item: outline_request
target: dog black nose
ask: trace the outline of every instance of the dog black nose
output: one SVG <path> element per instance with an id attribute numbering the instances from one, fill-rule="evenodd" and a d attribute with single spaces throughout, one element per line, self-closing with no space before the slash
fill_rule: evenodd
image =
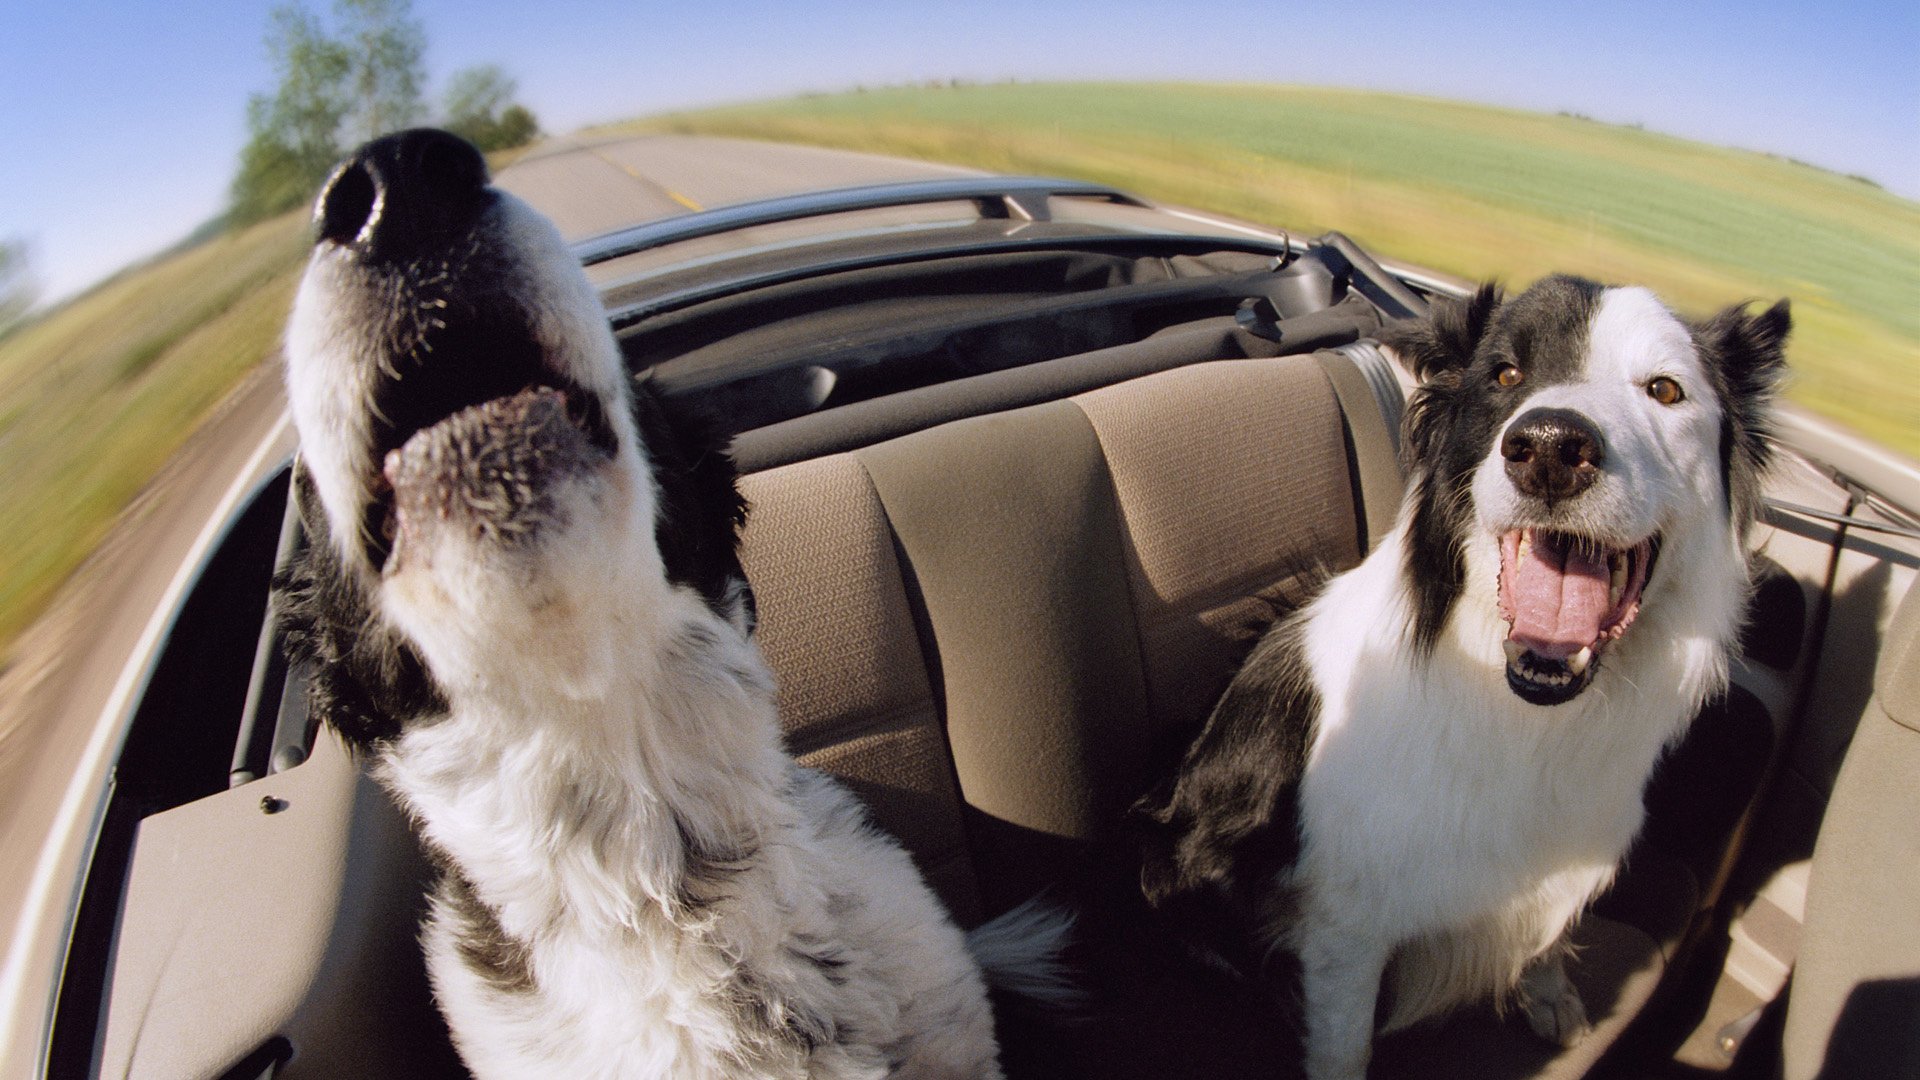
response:
<path id="1" fill-rule="evenodd" d="M 1509 426 L 1500 446 L 1509 479 L 1520 492 L 1551 502 L 1560 501 L 1580 494 L 1594 482 L 1605 459 L 1603 438 L 1587 418 L 1572 410 L 1542 407 L 1531 410 L 1516 418 Z"/>
<path id="2" fill-rule="evenodd" d="M 413 128 L 366 143 L 334 171 L 318 198 L 315 214 L 319 242 L 358 246 L 371 260 L 390 261 L 409 257 L 468 228 L 487 201 L 488 172 L 484 159 L 470 143 L 445 131 Z"/>

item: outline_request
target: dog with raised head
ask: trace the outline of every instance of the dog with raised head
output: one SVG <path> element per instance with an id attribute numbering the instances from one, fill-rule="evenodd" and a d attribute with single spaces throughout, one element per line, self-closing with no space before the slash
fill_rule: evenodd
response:
<path id="1" fill-rule="evenodd" d="M 316 205 L 317 240 L 287 328 L 287 385 L 302 446 L 294 484 L 311 545 L 278 583 L 278 608 L 296 657 L 311 665 L 314 714 L 372 754 L 376 774 L 410 813 L 442 871 L 422 937 L 434 990 L 464 1061 L 480 1077 L 924 1077 L 963 1080 L 1000 1075 L 983 971 L 1040 978 L 1064 926 L 1029 909 L 963 938 L 898 844 L 874 830 L 852 794 L 782 751 L 770 675 L 750 637 L 752 605 L 734 552 L 744 510 L 725 454 L 628 373 L 596 292 L 550 222 L 490 183 L 481 155 L 453 135 L 420 129 L 370 142 L 336 170 Z"/>
<path id="2" fill-rule="evenodd" d="M 1141 882 L 1150 905 L 1193 935 L 1205 955 L 1256 978 L 1298 966 L 1308 1076 L 1321 1080 L 1364 1076 L 1376 1035 L 1481 999 L 1515 1003 L 1542 1037 L 1569 1044 L 1589 1030 L 1583 1005 L 1564 968 L 1568 927 L 1611 878 L 1643 821 L 1642 791 L 1661 754 L 1681 738 L 1704 701 L 1723 687 L 1751 586 L 1747 540 L 1769 454 L 1768 407 L 1782 373 L 1787 303 L 1753 314 L 1738 305 L 1699 325 L 1678 318 L 1648 291 L 1551 276 L 1510 300 L 1492 285 L 1389 334 L 1386 342 L 1424 383 L 1412 398 L 1403 434 L 1410 481 L 1395 528 L 1359 566 L 1330 580 L 1314 600 L 1263 637 L 1223 696 L 1167 792 L 1139 808 L 1147 834 Z"/>

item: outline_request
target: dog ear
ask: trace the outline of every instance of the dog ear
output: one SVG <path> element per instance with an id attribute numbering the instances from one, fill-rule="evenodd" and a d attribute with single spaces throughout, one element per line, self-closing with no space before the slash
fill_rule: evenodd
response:
<path id="1" fill-rule="evenodd" d="M 307 698 L 309 717 L 332 728 L 358 750 L 398 737 L 404 722 L 447 711 L 446 698 L 412 647 L 374 616 L 365 583 L 344 567 L 329 535 L 330 523 L 303 457 L 295 456 L 289 495 L 295 500 L 307 535 L 290 559 L 276 570 L 272 583 L 272 615 L 278 622 L 287 659 L 308 668 Z"/>
<path id="2" fill-rule="evenodd" d="M 1695 330 L 1696 341 L 1716 381 L 1724 412 L 1721 455 L 1729 505 L 1743 529 L 1757 510 L 1761 476 L 1771 459 L 1772 429 L 1769 410 L 1786 375 L 1784 345 L 1791 328 L 1790 302 L 1783 298 L 1759 314 L 1748 314 L 1748 302 L 1732 305 Z"/>
<path id="3" fill-rule="evenodd" d="M 1443 418 L 1451 414 L 1460 381 L 1504 296 L 1498 282 L 1484 282 L 1468 300 L 1436 299 L 1427 317 L 1390 328 L 1382 337 L 1382 344 L 1394 350 L 1422 383 L 1410 398 L 1402 424 L 1402 454 L 1410 472 L 1429 456 Z"/>
<path id="4" fill-rule="evenodd" d="M 1459 370 L 1469 365 L 1493 314 L 1503 301 L 1503 290 L 1497 282 L 1487 281 L 1465 302 L 1448 298 L 1435 299 L 1426 318 L 1391 326 L 1381 334 L 1381 344 L 1393 351 L 1421 382 L 1427 382 L 1446 372 Z"/>
<path id="5" fill-rule="evenodd" d="M 632 379 L 634 415 L 659 487 L 659 519 L 656 534 L 669 580 L 697 590 L 717 613 L 745 628 L 754 623 L 753 599 L 738 557 L 739 534 L 748 511 L 727 446 L 730 440 L 718 420 L 683 400 L 670 400 L 661 395 L 647 372 Z"/>
<path id="6" fill-rule="evenodd" d="M 1699 331 L 1701 343 L 1709 352 L 1709 359 L 1723 374 L 1732 397 L 1766 400 L 1774 393 L 1785 371 L 1784 345 L 1791 328 L 1790 301 L 1783 298 L 1761 313 L 1750 316 L 1747 303 L 1733 305 L 1713 317 Z"/>

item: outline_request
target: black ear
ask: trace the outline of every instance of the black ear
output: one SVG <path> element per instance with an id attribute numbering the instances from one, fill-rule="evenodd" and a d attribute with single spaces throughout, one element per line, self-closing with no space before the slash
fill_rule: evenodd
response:
<path id="1" fill-rule="evenodd" d="M 660 506 L 656 534 L 669 580 L 697 590 L 717 613 L 731 619 L 737 614 L 750 626 L 753 620 L 753 603 L 738 556 L 739 533 L 748 509 L 738 488 L 736 471 L 727 449 L 728 439 L 717 421 L 685 401 L 662 396 L 646 374 L 633 379 L 635 418 L 659 488 Z M 732 610 L 737 603 L 745 607 L 738 613 Z"/>
<path id="2" fill-rule="evenodd" d="M 307 533 L 307 539 L 290 563 L 275 572 L 272 606 L 289 660 L 309 665 L 308 702 L 310 717 L 335 729 L 353 746 L 363 748 L 397 737 L 408 721 L 448 711 L 445 697 L 412 647 L 372 615 L 372 604 L 364 583 L 343 565 L 330 537 L 327 517 L 304 459 L 296 456 L 291 490 Z"/>
<path id="3" fill-rule="evenodd" d="M 1760 477 L 1771 458 L 1772 427 L 1769 419 L 1770 408 L 1786 375 L 1784 345 L 1791 328 L 1790 303 L 1785 298 L 1756 315 L 1748 314 L 1748 303 L 1734 304 L 1696 329 L 1696 341 L 1713 375 L 1727 415 L 1723 429 L 1722 458 L 1730 504 L 1743 528 L 1758 508 Z"/>
<path id="4" fill-rule="evenodd" d="M 1468 366 L 1492 316 L 1503 301 L 1503 290 L 1497 282 L 1490 281 L 1482 284 L 1469 299 L 1462 301 L 1445 298 L 1435 300 L 1426 318 L 1391 326 L 1381 334 L 1381 343 L 1395 352 L 1421 382 L 1426 382 L 1443 373 Z"/>
<path id="5" fill-rule="evenodd" d="M 1727 376 L 1730 389 L 1737 393 L 1771 395 L 1785 371 L 1784 345 L 1791 328 L 1790 301 L 1783 298 L 1756 316 L 1748 314 L 1749 303 L 1736 304 L 1717 314 L 1700 329 L 1702 343 L 1711 350 L 1711 359 Z"/>
<path id="6" fill-rule="evenodd" d="M 1455 410 L 1460 381 L 1504 296 L 1496 281 L 1483 283 L 1468 300 L 1437 299 L 1425 319 L 1395 325 L 1382 335 L 1382 344 L 1394 350 L 1422 384 L 1411 396 L 1402 423 L 1402 457 L 1410 472 L 1429 458 L 1443 420 Z"/>

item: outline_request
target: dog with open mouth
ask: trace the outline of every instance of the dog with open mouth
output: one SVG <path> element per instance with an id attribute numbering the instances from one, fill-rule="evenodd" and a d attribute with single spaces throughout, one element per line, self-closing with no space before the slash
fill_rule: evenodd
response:
<path id="1" fill-rule="evenodd" d="M 1643 822 L 1642 790 L 1662 753 L 1680 739 L 1705 700 L 1722 688 L 1751 587 L 1747 540 L 1769 454 L 1767 411 L 1781 376 L 1789 316 L 1785 300 L 1757 315 L 1738 305 L 1699 325 L 1680 320 L 1649 292 L 1556 275 L 1507 300 L 1493 285 L 1388 334 L 1386 343 L 1421 380 L 1403 428 L 1409 483 L 1395 528 L 1359 566 L 1330 580 L 1313 601 L 1264 635 L 1220 701 L 1173 783 L 1138 807 L 1145 834 L 1141 883 L 1149 903 L 1213 959 L 1257 980 L 1281 971 L 1276 955 L 1298 959 L 1307 1074 L 1317 1080 L 1363 1077 L 1376 1035 L 1490 996 L 1516 1004 L 1541 1037 L 1570 1044 L 1589 1030 L 1584 1008 L 1564 969 L 1569 925 L 1611 878 Z"/>
<path id="2" fill-rule="evenodd" d="M 1065 927 L 1057 917 L 1022 908 L 963 938 L 898 844 L 874 830 L 851 793 L 783 752 L 770 675 L 750 637 L 752 607 L 735 551 L 744 510 L 726 454 L 627 371 L 596 292 L 550 222 L 490 183 L 482 157 L 447 133 L 417 129 L 373 141 L 336 169 L 316 207 L 317 240 L 287 328 L 287 385 L 301 446 L 294 487 L 311 544 L 277 583 L 277 608 L 295 657 L 310 665 L 313 713 L 372 756 L 376 773 L 410 813 L 442 871 L 422 936 L 435 993 L 465 1063 L 479 1077 L 922 1077 L 967 1080 L 1000 1075 L 984 973 L 1041 988 Z"/>

